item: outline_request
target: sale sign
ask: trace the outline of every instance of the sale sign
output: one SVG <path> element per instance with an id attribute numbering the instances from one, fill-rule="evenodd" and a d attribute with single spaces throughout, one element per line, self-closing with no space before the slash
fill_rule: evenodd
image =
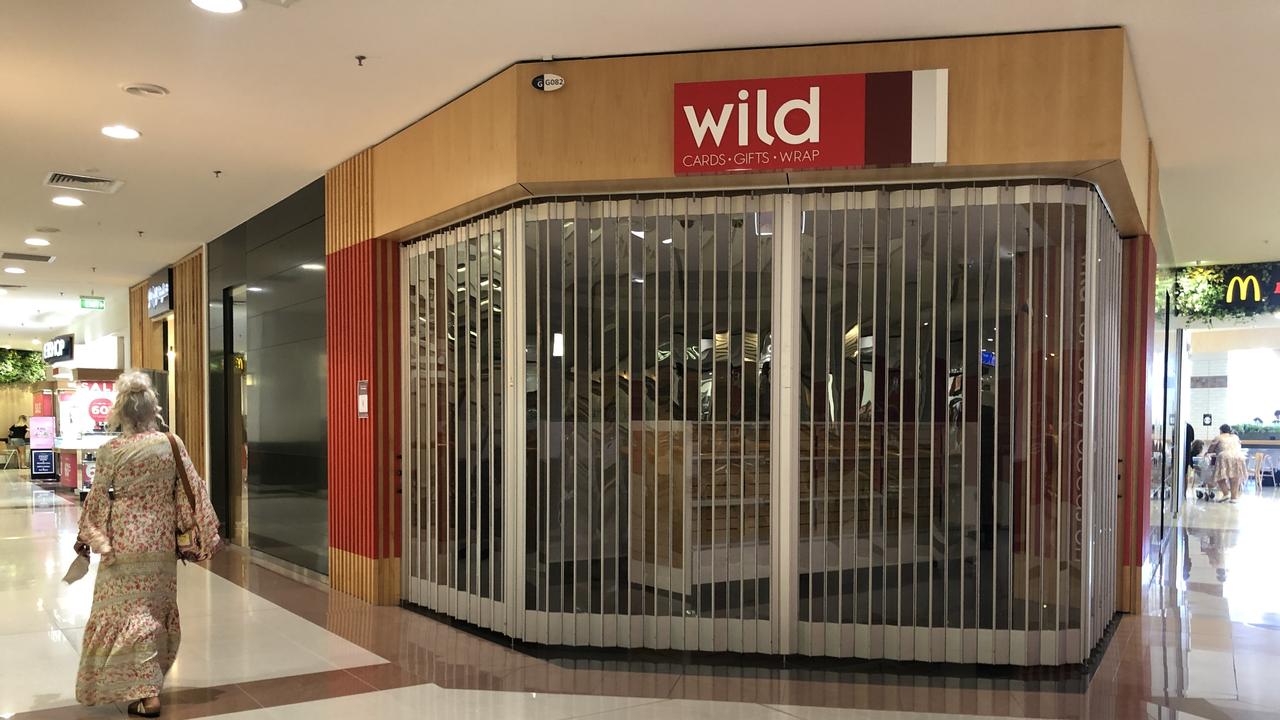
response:
<path id="1" fill-rule="evenodd" d="M 88 410 L 91 419 L 97 422 L 106 422 L 113 407 L 113 402 L 109 399 L 100 397 L 91 399 L 89 403 Z"/>
<path id="2" fill-rule="evenodd" d="M 723 173 L 727 172 L 807 170 L 946 162 L 948 70 L 932 70 L 681 83 L 675 85 L 674 120 L 674 171 L 676 175 Z"/>

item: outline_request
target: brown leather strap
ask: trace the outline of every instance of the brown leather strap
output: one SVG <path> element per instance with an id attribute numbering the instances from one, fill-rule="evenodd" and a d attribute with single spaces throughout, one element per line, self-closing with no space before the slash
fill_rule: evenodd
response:
<path id="1" fill-rule="evenodd" d="M 197 512 L 197 508 L 192 487 L 181 454 L 176 437 L 171 433 L 165 433 L 170 445 L 176 469 L 177 477 L 181 479 L 181 484 L 190 505 L 192 512 L 193 521 Z"/>

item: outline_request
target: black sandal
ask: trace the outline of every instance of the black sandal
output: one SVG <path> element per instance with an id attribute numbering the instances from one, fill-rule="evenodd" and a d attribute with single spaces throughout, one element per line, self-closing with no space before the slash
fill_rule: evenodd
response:
<path id="1" fill-rule="evenodd" d="M 128 716 L 147 718 L 159 718 L 162 712 L 158 709 L 154 711 L 147 711 L 146 708 L 145 700 L 141 700 L 131 703 L 128 707 Z"/>

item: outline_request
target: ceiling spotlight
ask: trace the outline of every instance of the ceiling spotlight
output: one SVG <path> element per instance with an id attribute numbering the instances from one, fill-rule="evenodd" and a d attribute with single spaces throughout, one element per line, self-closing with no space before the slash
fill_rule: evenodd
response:
<path id="1" fill-rule="evenodd" d="M 265 292 L 263 288 L 255 286 L 251 286 L 246 288 L 248 292 L 257 293 Z"/>
<path id="2" fill-rule="evenodd" d="M 40 345 L 41 341 L 39 339 L 35 339 L 33 338 L 31 342 L 36 345 Z"/>
<path id="3" fill-rule="evenodd" d="M 229 14 L 239 12 L 243 10 L 245 6 L 243 0 L 192 0 L 192 3 L 199 8 L 211 12 L 221 14 Z"/>
<path id="4" fill-rule="evenodd" d="M 37 247 L 42 247 L 49 246 L 50 242 L 46 239 L 35 237 L 29 237 L 24 240 L 26 245 Z"/>
<path id="5" fill-rule="evenodd" d="M 65 207 L 79 207 L 83 205 L 83 201 L 76 197 L 75 196 L 57 196 L 52 199 L 52 202 L 57 205 Z"/>
<path id="6" fill-rule="evenodd" d="M 4 271 L 9 274 L 20 275 L 26 273 L 26 270 L 20 267 L 11 266 L 5 268 Z"/>
<path id="7" fill-rule="evenodd" d="M 141 134 L 138 130 L 124 125 L 117 124 L 103 127 L 101 130 L 102 134 L 108 137 L 121 140 L 131 140 L 138 139 Z"/>
<path id="8" fill-rule="evenodd" d="M 325 265 L 317 263 L 308 263 L 301 265 L 301 269 L 313 271 L 321 271 L 325 270 Z"/>

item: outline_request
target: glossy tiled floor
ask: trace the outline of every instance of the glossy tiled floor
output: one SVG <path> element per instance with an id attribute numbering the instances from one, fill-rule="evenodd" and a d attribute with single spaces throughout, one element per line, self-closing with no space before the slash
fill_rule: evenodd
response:
<path id="1" fill-rule="evenodd" d="M 1150 718 L 1162 720 L 1280 720 L 1280 635 L 1280 497 L 1268 494 L 1233 505 L 1188 505 L 1143 615 L 1124 617 L 1091 679 L 1072 683 L 890 675 L 875 666 L 855 666 L 847 670 L 768 669 L 682 664 L 661 658 L 653 662 L 538 659 L 399 608 L 378 608 L 290 579 L 247 562 L 242 553 L 224 552 L 209 568 L 185 567 L 179 580 L 185 643 L 165 696 L 165 718 L 223 717 L 250 720 L 354 718 L 575 718 L 673 720 L 680 718 L 925 720 L 943 718 Z M 69 588 L 57 582 L 70 556 L 77 506 L 41 493 L 9 471 L 0 477 L 0 718 L 69 718 L 122 717 L 119 709 L 86 710 L 74 706 L 72 696 L 80 633 L 88 611 L 92 576 Z"/>

